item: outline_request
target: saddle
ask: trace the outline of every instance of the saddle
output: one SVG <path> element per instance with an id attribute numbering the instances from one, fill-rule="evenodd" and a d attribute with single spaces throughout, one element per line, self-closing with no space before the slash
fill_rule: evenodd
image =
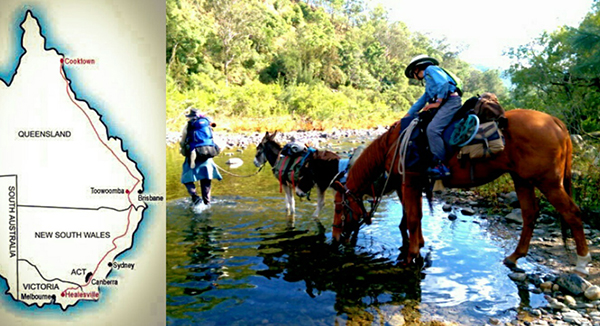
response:
<path id="1" fill-rule="evenodd" d="M 451 122 L 446 128 L 442 135 L 446 149 L 447 156 L 445 160 L 451 157 L 462 148 L 471 146 L 464 151 L 462 157 L 469 158 L 488 158 L 504 149 L 504 139 L 501 133 L 501 129 L 506 127 L 507 121 L 504 115 L 504 110 L 500 105 L 496 96 L 491 93 L 485 93 L 481 96 L 472 97 L 465 101 L 462 106 L 456 113 Z M 406 135 L 408 141 L 405 159 L 405 167 L 410 169 L 418 167 L 423 171 L 428 167 L 432 159 L 426 134 L 426 129 L 435 114 L 435 110 L 419 112 L 417 125 L 412 131 L 410 135 Z M 400 122 L 401 127 L 400 134 L 412 123 L 413 118 L 403 118 Z M 456 134 L 463 134 L 459 138 Z M 476 146 L 471 142 L 477 142 Z M 477 124 L 473 123 L 476 118 Z"/>

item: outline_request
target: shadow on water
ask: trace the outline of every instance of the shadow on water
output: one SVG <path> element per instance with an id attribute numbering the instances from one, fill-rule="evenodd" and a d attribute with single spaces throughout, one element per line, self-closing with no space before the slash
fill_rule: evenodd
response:
<path id="1" fill-rule="evenodd" d="M 179 176 L 177 170 L 166 177 L 179 188 L 168 191 L 175 194 L 167 206 L 167 324 L 172 325 L 328 325 L 336 324 L 387 325 L 433 320 L 449 320 L 465 325 L 482 325 L 492 317 L 508 320 L 524 307 L 536 307 L 543 304 L 543 298 L 518 287 L 507 277 L 508 271 L 501 263 L 503 258 L 516 244 L 513 234 L 487 233 L 486 221 L 476 216 L 464 216 L 457 211 L 458 220 L 450 221 L 437 202 L 431 215 L 427 207 L 423 223 L 426 246 L 421 252 L 426 256 L 424 269 L 400 267 L 397 263 L 400 241 L 398 227 L 402 207 L 394 196 L 384 199 L 371 225 L 361 230 L 355 248 L 335 247 L 331 245 L 332 195 L 328 193 L 325 209 L 319 219 L 311 218 L 315 203 L 297 202 L 296 218 L 286 217 L 282 194 L 278 193 L 277 181 L 266 169 L 256 177 L 242 180 L 224 176 L 223 182 L 215 183 L 212 207 L 194 211 L 189 206 L 189 200 L 179 193 L 181 185 L 175 183 Z M 531 272 L 542 268 L 525 260 L 519 266 Z M 251 150 L 240 155 L 248 164 L 253 154 Z M 241 173 L 254 172 L 253 167 L 247 167 Z"/>
<path id="2" fill-rule="evenodd" d="M 302 282 L 309 297 L 314 298 L 328 291 L 335 293 L 334 308 L 337 314 L 346 314 L 348 321 L 372 322 L 375 318 L 370 310 L 386 304 L 415 306 L 421 296 L 420 283 L 424 276 L 417 267 L 406 268 L 397 266 L 395 262 L 372 253 L 356 251 L 352 248 L 342 248 L 331 245 L 323 233 L 311 234 L 305 230 L 291 230 L 265 239 L 268 244 L 261 245 L 261 256 L 267 269 L 260 270 L 256 273 L 270 279 L 280 278 L 287 282 Z"/>

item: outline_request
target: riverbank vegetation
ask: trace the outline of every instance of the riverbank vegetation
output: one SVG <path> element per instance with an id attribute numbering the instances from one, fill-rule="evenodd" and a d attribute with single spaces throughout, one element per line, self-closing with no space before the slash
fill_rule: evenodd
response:
<path id="1" fill-rule="evenodd" d="M 507 91 L 497 70 L 480 71 L 459 59 L 459 51 L 444 40 L 435 40 L 410 30 L 401 22 L 391 22 L 382 6 L 370 10 L 364 0 L 316 0 L 312 1 L 274 0 L 261 1 L 209 0 L 167 0 L 167 130 L 179 130 L 184 121 L 183 113 L 188 106 L 198 107 L 220 122 L 222 127 L 234 131 L 351 128 L 364 128 L 391 124 L 402 116 L 423 91 L 420 85 L 410 83 L 403 73 L 407 63 L 417 54 L 427 53 L 438 59 L 444 67 L 451 70 L 461 78 L 468 96 L 487 91 L 506 97 Z"/>
<path id="2" fill-rule="evenodd" d="M 189 106 L 197 107 L 215 120 L 219 129 L 229 131 L 301 130 L 361 129 L 390 124 L 401 118 L 423 91 L 422 86 L 407 79 L 402 72 L 412 57 L 425 53 L 437 58 L 443 67 L 453 71 L 463 81 L 465 92 L 463 99 L 485 92 L 496 93 L 505 109 L 523 107 L 547 112 L 565 121 L 571 133 L 582 135 L 588 146 L 575 152 L 574 165 L 575 174 L 574 193 L 576 201 L 584 208 L 589 216 L 600 213 L 598 140 L 600 127 L 600 9 L 598 0 L 578 27 L 562 27 L 554 31 L 547 31 L 529 43 L 510 50 L 506 54 L 516 62 L 505 73 L 495 70 L 481 71 L 460 59 L 460 49 L 444 40 L 433 39 L 416 31 L 411 31 L 401 22 L 391 21 L 383 7 L 370 7 L 366 0 L 167 0 L 166 72 L 167 76 L 167 131 L 179 131 L 185 122 L 185 111 Z M 507 89 L 500 76 L 510 78 L 512 87 Z M 493 186 L 506 188 L 508 180 Z"/>

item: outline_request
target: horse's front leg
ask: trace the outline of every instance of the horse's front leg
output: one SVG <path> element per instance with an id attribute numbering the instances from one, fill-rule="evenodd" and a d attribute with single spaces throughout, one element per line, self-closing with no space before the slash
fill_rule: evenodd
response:
<path id="1" fill-rule="evenodd" d="M 504 263 L 508 268 L 515 268 L 517 265 L 517 260 L 522 257 L 526 256 L 528 252 L 539 209 L 537 202 L 533 185 L 519 177 L 513 174 L 513 179 L 522 212 L 523 222 L 521 233 L 518 244 L 515 250 L 512 254 L 505 258 Z"/>
<path id="2" fill-rule="evenodd" d="M 407 223 L 406 212 L 403 205 L 402 212 L 402 216 L 401 221 L 398 227 L 400 231 L 402 239 L 402 245 L 400 248 L 401 252 L 401 256 L 405 256 L 407 252 L 409 245 L 409 237 L 407 229 Z M 396 189 L 396 193 L 402 205 L 402 194 L 401 187 Z"/>
<path id="3" fill-rule="evenodd" d="M 406 212 L 403 207 L 403 209 L 401 221 L 399 225 L 399 229 L 401 234 L 402 240 L 402 245 L 400 249 L 403 251 L 407 250 L 409 246 L 409 237 L 407 229 L 407 223 Z"/>
<path id="4" fill-rule="evenodd" d="M 418 257 L 420 253 L 420 249 L 424 244 L 421 228 L 422 208 L 422 193 L 420 187 L 415 187 L 403 185 L 402 190 L 403 197 L 402 198 L 402 202 L 404 209 L 403 211 L 404 215 L 403 219 L 406 219 L 406 224 L 408 232 L 409 243 L 406 262 L 408 263 L 412 263 L 414 259 Z"/>
<path id="5" fill-rule="evenodd" d="M 290 186 L 286 185 L 284 187 L 283 186 L 285 194 L 286 206 L 287 215 L 294 215 L 295 213 L 295 208 L 294 189 Z"/>

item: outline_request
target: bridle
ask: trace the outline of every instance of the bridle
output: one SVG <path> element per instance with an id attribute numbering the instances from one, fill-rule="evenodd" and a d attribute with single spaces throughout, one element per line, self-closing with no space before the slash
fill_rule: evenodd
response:
<path id="1" fill-rule="evenodd" d="M 344 186 L 345 190 L 342 194 L 342 201 L 334 203 L 336 212 L 341 211 L 342 216 L 340 224 L 332 224 L 332 227 L 339 229 L 344 233 L 344 228 L 347 220 L 347 216 L 349 217 L 349 221 L 357 221 L 358 224 L 356 230 L 352 230 L 348 232 L 358 231 L 362 225 L 367 224 L 367 225 L 371 224 L 372 218 L 380 201 L 380 197 L 375 197 L 374 192 L 373 195 L 374 200 L 371 203 L 371 209 L 368 213 L 362 201 L 359 197 Z M 355 211 L 350 204 L 350 200 L 354 201 L 360 208 L 360 212 Z M 342 209 L 338 209 L 341 205 Z"/>
<path id="2" fill-rule="evenodd" d="M 267 159 L 265 151 L 265 147 L 264 143 L 261 143 L 257 146 L 256 151 L 255 159 L 261 157 L 262 162 L 263 160 L 262 165 L 264 165 L 267 161 Z"/>

